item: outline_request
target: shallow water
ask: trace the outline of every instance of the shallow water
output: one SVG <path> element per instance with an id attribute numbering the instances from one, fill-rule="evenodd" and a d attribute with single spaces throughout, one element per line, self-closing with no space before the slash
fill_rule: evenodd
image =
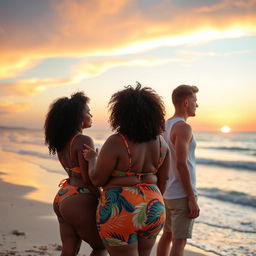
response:
<path id="1" fill-rule="evenodd" d="M 199 192 L 199 203 L 201 210 L 201 214 L 194 226 L 193 239 L 189 240 L 189 243 L 204 250 L 213 252 L 217 255 L 233 256 L 256 255 L 255 249 L 256 225 L 256 133 L 244 133 L 228 134 L 197 132 L 195 136 L 197 140 L 197 185 Z M 29 198 L 47 202 L 51 202 L 58 188 L 58 184 L 60 180 L 66 177 L 64 170 L 62 169 L 55 156 L 50 156 L 43 140 L 43 132 L 39 130 L 13 129 L 8 129 L 0 128 L 0 159 L 1 163 L 0 172 L 7 175 L 0 174 L 4 180 L 12 183 L 32 186 L 38 188 L 26 196 Z M 85 133 L 93 138 L 96 146 L 100 148 L 109 134 L 107 131 L 89 129 Z"/>

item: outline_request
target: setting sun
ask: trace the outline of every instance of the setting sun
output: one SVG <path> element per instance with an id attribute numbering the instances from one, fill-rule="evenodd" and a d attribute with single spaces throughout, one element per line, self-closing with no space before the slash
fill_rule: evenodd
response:
<path id="1" fill-rule="evenodd" d="M 232 129 L 228 126 L 222 126 L 220 130 L 221 130 L 222 133 L 229 133 L 231 130 Z"/>

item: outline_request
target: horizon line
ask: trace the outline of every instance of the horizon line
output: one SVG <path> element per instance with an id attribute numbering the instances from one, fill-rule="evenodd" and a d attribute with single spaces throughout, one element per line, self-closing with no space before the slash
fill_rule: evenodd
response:
<path id="1" fill-rule="evenodd" d="M 22 126 L 8 126 L 0 125 L 0 129 L 20 130 L 25 130 L 38 131 L 42 131 L 43 129 L 43 127 L 39 128 L 34 127 L 34 128 Z M 111 132 L 111 127 L 101 126 L 94 126 L 96 127 L 91 127 L 86 129 L 95 130 L 110 130 Z M 248 131 L 244 131 L 240 130 L 242 131 L 231 131 L 228 133 L 223 133 L 224 134 L 241 133 L 255 133 L 256 131 L 256 130 Z M 193 129 L 194 132 L 203 132 L 222 133 L 221 131 L 219 130 L 213 131 L 215 130 L 199 130 Z"/>

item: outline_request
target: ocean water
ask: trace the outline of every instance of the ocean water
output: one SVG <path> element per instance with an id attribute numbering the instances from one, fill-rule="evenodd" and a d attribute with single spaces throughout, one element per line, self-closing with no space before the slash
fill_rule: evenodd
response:
<path id="1" fill-rule="evenodd" d="M 256 133 L 233 133 L 227 134 L 208 132 L 195 132 L 195 136 L 197 141 L 197 148 L 196 152 L 197 160 L 197 185 L 199 192 L 200 217 L 196 219 L 193 234 L 193 238 L 188 240 L 189 244 L 215 254 L 223 256 L 237 256 L 256 255 Z M 6 161 L 12 162 L 7 159 L 0 159 L 5 161 L 0 170 L 1 177 L 10 182 L 32 185 L 36 186 L 40 191 L 41 200 L 45 201 L 50 203 L 57 189 L 57 180 L 65 178 L 65 174 L 55 156 L 49 156 L 47 148 L 44 144 L 43 132 L 40 130 L 31 130 L 0 127 L 0 149 L 2 153 L 9 154 L 12 159 L 16 159 L 38 167 L 35 171 L 36 182 L 29 183 L 29 178 L 25 174 L 11 173 L 11 168 Z M 95 130 L 91 128 L 83 132 L 93 138 L 96 146 L 100 148 L 110 133 L 109 131 L 101 130 Z M 44 183 L 44 179 L 49 181 L 44 186 L 40 186 L 40 183 Z M 10 177 L 16 175 L 16 179 Z M 29 196 L 33 198 L 33 193 Z"/>

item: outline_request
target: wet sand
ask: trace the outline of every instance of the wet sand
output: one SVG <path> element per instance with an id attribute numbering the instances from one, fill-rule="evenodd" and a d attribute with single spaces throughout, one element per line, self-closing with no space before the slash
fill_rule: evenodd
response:
<path id="1" fill-rule="evenodd" d="M 45 198 L 49 199 L 39 201 L 38 196 L 44 194 L 44 186 L 38 189 L 30 184 L 38 184 L 38 182 L 46 183 L 47 177 L 47 172 L 43 172 L 35 169 L 40 167 L 26 163 L 24 158 L 15 158 L 15 154 L 11 153 L 7 153 L 0 150 L 0 161 L 1 162 L 0 173 L 0 256 L 7 255 L 27 256 L 38 255 L 60 255 L 61 245 L 57 220 L 52 209 L 51 201 L 53 197 L 53 191 L 57 190 L 57 181 L 60 177 L 53 178 L 47 185 L 53 186 L 52 183 L 56 182 L 56 184 Z M 196 256 L 211 255 L 191 246 L 187 246 L 185 256 Z M 91 250 L 87 244 L 83 242 L 79 255 L 89 255 Z M 156 256 L 156 242 L 151 255 Z M 18 178 L 18 176 L 23 177 L 23 179 Z M 39 174 L 35 175 L 36 170 Z M 36 181 L 32 179 L 35 177 Z"/>

